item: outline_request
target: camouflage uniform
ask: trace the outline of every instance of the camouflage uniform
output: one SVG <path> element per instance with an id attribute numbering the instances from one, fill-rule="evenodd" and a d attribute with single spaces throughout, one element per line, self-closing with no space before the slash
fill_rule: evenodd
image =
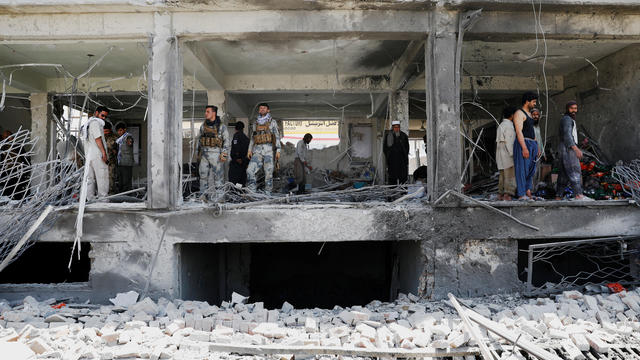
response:
<path id="1" fill-rule="evenodd" d="M 200 190 L 203 194 L 212 186 L 216 186 L 216 198 L 221 195 L 218 189 L 222 187 L 224 178 L 224 163 L 219 159 L 222 152 L 228 157 L 230 146 L 230 141 L 226 125 L 220 123 L 218 118 L 211 127 L 205 121 L 200 128 L 200 135 L 198 143 L 199 151 L 201 155 L 199 170 L 200 180 Z"/>
<path id="2" fill-rule="evenodd" d="M 271 194 L 273 187 L 274 151 L 274 145 L 277 153 L 279 153 L 281 148 L 279 131 L 275 119 L 270 119 L 265 125 L 261 126 L 254 122 L 252 128 L 252 136 L 250 141 L 249 148 L 252 152 L 252 156 L 247 169 L 247 186 L 251 191 L 256 191 L 257 187 L 256 174 L 261 167 L 264 169 L 265 177 L 265 193 Z"/>
<path id="3" fill-rule="evenodd" d="M 113 194 L 117 193 L 116 178 L 117 180 L 117 162 L 118 146 L 116 142 L 118 136 L 113 133 L 108 134 L 110 135 L 104 135 L 104 138 L 107 145 L 108 168 L 109 180 L 109 194 Z"/>

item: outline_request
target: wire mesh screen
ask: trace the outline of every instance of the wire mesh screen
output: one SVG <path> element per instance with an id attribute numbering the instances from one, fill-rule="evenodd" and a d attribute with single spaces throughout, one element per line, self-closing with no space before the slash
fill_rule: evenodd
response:
<path id="1" fill-rule="evenodd" d="M 628 165 L 618 165 L 613 168 L 611 173 L 612 177 L 618 181 L 626 193 L 630 194 L 635 201 L 640 207 L 640 160 L 636 159 L 631 161 Z"/>
<path id="2" fill-rule="evenodd" d="M 587 285 L 600 285 L 615 282 L 623 284 L 638 284 L 638 257 L 640 253 L 640 237 L 624 236 L 528 245 L 527 279 L 527 296 L 546 295 L 572 289 L 577 289 Z"/>
<path id="3" fill-rule="evenodd" d="M 32 138 L 29 130 L 20 130 L 0 142 L 0 271 L 21 255 L 24 250 L 34 243 L 41 233 L 53 225 L 58 214 L 54 211 L 49 213 L 31 235 L 29 231 L 49 206 L 56 206 L 67 205 L 76 200 L 81 184 L 82 170 L 78 169 L 75 163 L 56 159 L 33 164 L 32 159 L 38 139 Z"/>

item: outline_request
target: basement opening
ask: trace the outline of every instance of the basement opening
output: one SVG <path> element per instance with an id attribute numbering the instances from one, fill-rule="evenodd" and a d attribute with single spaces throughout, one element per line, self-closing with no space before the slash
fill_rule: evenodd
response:
<path id="1" fill-rule="evenodd" d="M 68 268 L 69 257 L 72 249 L 73 243 L 69 242 L 36 242 L 22 253 L 19 257 L 0 273 L 0 283 L 8 284 L 47 284 L 81 282 L 85 282 L 89 281 L 90 263 L 89 253 L 91 249 L 90 243 L 83 243 L 80 253 L 80 259 L 74 254 L 70 271 Z"/>
<path id="2" fill-rule="evenodd" d="M 419 243 L 410 241 L 397 242 L 385 241 L 355 241 L 351 242 L 319 243 L 262 243 L 240 244 L 179 244 L 181 279 L 181 295 L 183 299 L 207 301 L 211 304 L 217 304 L 230 299 L 233 291 L 249 297 L 249 302 L 264 302 L 266 308 L 280 308 L 285 300 L 298 308 L 330 308 L 334 306 L 364 305 L 374 300 L 388 301 L 395 298 L 398 292 L 416 292 L 419 275 Z"/>

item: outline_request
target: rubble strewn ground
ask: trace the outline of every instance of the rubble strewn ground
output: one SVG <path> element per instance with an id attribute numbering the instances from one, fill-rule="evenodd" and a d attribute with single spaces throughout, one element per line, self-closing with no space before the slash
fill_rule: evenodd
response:
<path id="1" fill-rule="evenodd" d="M 373 301 L 365 306 L 338 307 L 331 309 L 297 309 L 286 301 L 280 309 L 266 309 L 261 302 L 246 304 L 247 298 L 234 292 L 231 300 L 218 306 L 204 302 L 160 299 L 156 302 L 147 297 L 137 302 L 138 293 L 131 292 L 117 295 L 112 301 L 115 305 L 70 304 L 57 307 L 55 299 L 39 302 L 30 296 L 18 304 L 0 301 L 0 354 L 16 360 L 36 358 L 71 359 L 235 359 L 243 356 L 241 350 L 236 354 L 217 352 L 216 345 L 303 347 L 307 346 L 332 348 L 377 350 L 402 349 L 459 349 L 476 345 L 456 312 L 447 301 L 424 301 L 413 295 L 402 295 L 393 303 Z M 526 299 L 515 295 L 501 295 L 458 300 L 473 310 L 545 348 L 555 348 L 564 358 L 577 359 L 587 352 L 604 354 L 617 347 L 640 345 L 640 289 L 612 294 L 583 294 L 577 291 L 568 291 L 551 298 Z M 507 341 L 480 327 L 485 343 L 502 350 L 502 358 L 523 359 L 519 352 L 505 351 Z"/>

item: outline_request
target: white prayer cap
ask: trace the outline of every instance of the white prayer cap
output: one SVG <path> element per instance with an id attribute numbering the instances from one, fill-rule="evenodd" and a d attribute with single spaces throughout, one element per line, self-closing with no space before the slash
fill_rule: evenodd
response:
<path id="1" fill-rule="evenodd" d="M 395 120 L 394 121 L 393 120 L 391 124 L 392 126 L 396 125 L 400 125 L 400 121 Z"/>

